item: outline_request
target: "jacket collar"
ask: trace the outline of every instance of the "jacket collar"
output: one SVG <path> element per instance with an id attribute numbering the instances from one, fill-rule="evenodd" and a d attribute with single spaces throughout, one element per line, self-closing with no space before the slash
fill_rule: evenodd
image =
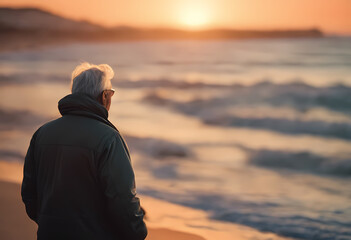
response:
<path id="1" fill-rule="evenodd" d="M 70 94 L 61 99 L 58 103 L 58 108 L 62 116 L 67 115 L 77 115 L 95 119 L 104 123 L 108 125 L 118 131 L 116 127 L 108 120 L 108 112 L 105 107 L 96 100 L 90 96 L 86 94 L 80 93 L 73 93 L 75 94 Z"/>

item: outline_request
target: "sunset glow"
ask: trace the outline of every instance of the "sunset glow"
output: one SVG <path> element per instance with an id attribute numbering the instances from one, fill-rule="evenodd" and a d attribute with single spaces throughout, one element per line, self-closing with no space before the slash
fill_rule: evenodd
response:
<path id="1" fill-rule="evenodd" d="M 323 32 L 332 33 L 351 34 L 350 16 L 351 8 L 351 0 L 288 0 L 290 1 L 272 0 L 153 0 L 144 1 L 134 0 L 125 1 L 119 0 L 105 0 L 101 1 L 93 0 L 90 1 L 78 0 L 67 1 L 55 0 L 48 1 L 44 0 L 2 0 L 0 6 L 23 7 L 32 7 L 41 8 L 52 12 L 59 15 L 77 20 L 86 20 L 109 27 L 124 25 L 139 27 L 165 27 L 189 29 L 223 28 L 246 29 L 293 29 L 320 28 Z"/>
<path id="2" fill-rule="evenodd" d="M 189 4 L 186 6 L 182 6 L 180 7 L 179 16 L 179 20 L 180 24 L 184 25 L 185 27 L 194 28 L 206 27 L 207 24 L 213 20 L 212 18 L 211 20 L 211 14 L 210 9 L 206 8 L 206 6 L 200 3 L 196 4 L 192 4 L 194 5 Z"/>

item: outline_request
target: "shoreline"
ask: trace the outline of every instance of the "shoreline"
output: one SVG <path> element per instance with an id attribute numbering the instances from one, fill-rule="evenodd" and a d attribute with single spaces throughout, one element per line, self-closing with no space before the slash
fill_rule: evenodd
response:
<path id="1" fill-rule="evenodd" d="M 4 53 L 20 51 L 44 49 L 48 48 L 73 44 L 93 44 L 126 43 L 150 41 L 205 41 L 232 41 L 255 40 L 271 40 L 292 39 L 296 40 L 303 39 L 324 39 L 330 37 L 336 37 L 332 35 L 325 35 L 318 37 L 305 35 L 301 36 L 289 36 L 291 35 L 284 36 L 270 37 L 266 36 L 258 37 L 233 37 L 223 38 L 219 37 L 207 38 L 188 37 L 180 38 L 176 37 L 172 38 L 162 37 L 156 37 L 122 38 L 111 38 L 93 39 L 85 38 L 87 39 L 75 38 L 65 38 L 59 35 L 55 38 L 50 36 L 50 34 L 42 33 L 44 34 L 38 36 L 20 32 L 8 33 L 3 33 L 3 37 L 0 41 L 0 53 Z M 345 36 L 335 36 L 338 37 L 351 37 L 347 35 Z"/>
<path id="2" fill-rule="evenodd" d="M 291 238 L 282 237 L 272 233 L 264 233 L 249 227 L 237 224 L 212 220 L 207 212 L 200 210 L 175 204 L 149 196 L 138 194 L 141 200 L 141 205 L 147 210 L 147 216 L 145 220 L 149 233 L 146 239 L 151 240 L 162 240 L 166 238 L 169 240 L 174 240 L 178 239 L 185 240 L 209 240 L 213 239 L 230 240 L 234 238 L 237 240 L 262 239 L 281 240 L 290 240 Z M 21 239 L 35 239 L 37 225 L 27 217 L 20 195 L 20 189 L 22 178 L 23 163 L 15 161 L 11 162 L 0 160 L 0 239 L 14 240 Z"/>

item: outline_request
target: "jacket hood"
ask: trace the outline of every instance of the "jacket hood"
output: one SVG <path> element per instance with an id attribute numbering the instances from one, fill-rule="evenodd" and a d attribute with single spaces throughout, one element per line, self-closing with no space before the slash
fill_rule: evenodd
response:
<path id="1" fill-rule="evenodd" d="M 117 130 L 115 126 L 108 120 L 108 112 L 106 108 L 93 98 L 86 94 L 78 93 L 73 93 L 75 94 L 70 94 L 62 98 L 58 103 L 58 108 L 62 116 L 67 115 L 75 115 L 82 116 L 95 119 L 100 121 L 104 123 Z"/>

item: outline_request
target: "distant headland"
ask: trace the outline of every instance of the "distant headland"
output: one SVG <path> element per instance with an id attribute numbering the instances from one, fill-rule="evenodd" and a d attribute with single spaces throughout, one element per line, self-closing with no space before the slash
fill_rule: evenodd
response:
<path id="1" fill-rule="evenodd" d="M 319 38 L 324 36 L 323 32 L 317 28 L 307 29 L 283 30 L 245 30 L 223 29 L 212 29 L 195 31 L 166 28 L 137 28 L 126 26 L 118 26 L 109 28 L 85 21 L 77 21 L 59 16 L 43 10 L 34 8 L 0 8 L 0 32 L 1 36 L 0 43 L 0 50 L 11 50 L 27 48 L 64 43 L 77 42 L 104 42 L 127 41 L 156 40 L 208 40 L 231 39 L 277 38 Z"/>

